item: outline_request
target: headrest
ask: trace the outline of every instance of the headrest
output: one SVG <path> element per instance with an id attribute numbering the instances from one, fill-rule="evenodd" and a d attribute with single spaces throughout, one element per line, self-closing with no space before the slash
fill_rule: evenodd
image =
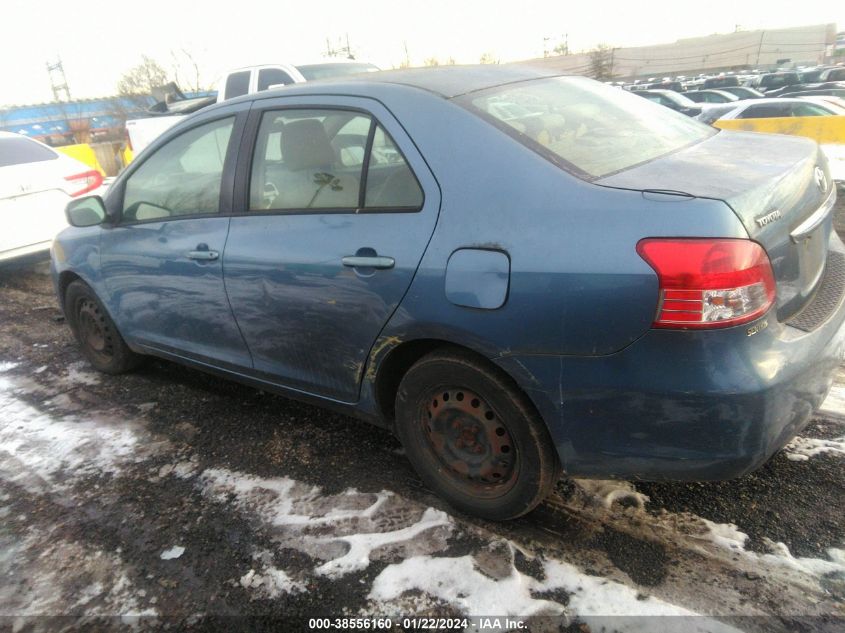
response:
<path id="1" fill-rule="evenodd" d="M 332 166 L 335 161 L 335 154 L 324 128 L 321 122 L 315 119 L 305 119 L 287 123 L 282 134 L 282 154 L 286 167 L 291 170 L 300 170 Z"/>

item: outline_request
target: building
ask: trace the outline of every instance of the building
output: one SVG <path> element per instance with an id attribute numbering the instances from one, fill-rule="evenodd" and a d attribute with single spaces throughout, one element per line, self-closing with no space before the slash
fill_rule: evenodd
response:
<path id="1" fill-rule="evenodd" d="M 734 70 L 758 69 L 767 70 L 783 66 L 812 65 L 824 63 L 837 44 L 836 24 L 815 25 L 771 30 L 742 31 L 679 40 L 673 43 L 638 47 L 614 47 L 610 53 L 613 77 L 621 79 L 632 79 L 684 75 L 688 76 Z M 591 66 L 590 52 L 571 55 L 546 57 L 519 62 L 567 73 L 590 74 Z"/>

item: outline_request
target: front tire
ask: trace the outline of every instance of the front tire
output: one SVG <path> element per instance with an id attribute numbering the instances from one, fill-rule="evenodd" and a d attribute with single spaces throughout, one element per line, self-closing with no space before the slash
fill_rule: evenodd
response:
<path id="1" fill-rule="evenodd" d="M 434 352 L 422 358 L 403 377 L 396 396 L 397 433 L 414 468 L 429 487 L 459 510 L 491 520 L 505 520 L 518 517 L 530 511 L 548 495 L 560 476 L 560 466 L 547 429 L 525 396 L 502 374 L 465 352 L 448 350 Z"/>
<path id="2" fill-rule="evenodd" d="M 139 365 L 143 357 L 135 353 L 128 347 L 118 331 L 116 326 L 91 288 L 79 279 L 69 284 L 65 294 L 64 305 L 65 315 L 83 354 L 96 369 L 104 373 L 118 374 L 130 371 Z"/>

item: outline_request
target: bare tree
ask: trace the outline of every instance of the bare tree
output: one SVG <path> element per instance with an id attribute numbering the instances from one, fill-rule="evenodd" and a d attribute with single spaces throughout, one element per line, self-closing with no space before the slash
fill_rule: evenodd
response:
<path id="1" fill-rule="evenodd" d="M 142 63 L 132 68 L 124 74 L 118 82 L 117 87 L 118 93 L 122 95 L 131 95 L 150 94 L 152 88 L 168 83 L 168 78 L 166 70 L 156 61 L 146 56 L 142 56 Z"/>
<path id="2" fill-rule="evenodd" d="M 439 66 L 439 62 L 437 58 L 435 57 L 431 57 L 424 60 L 424 65 L 427 66 Z"/>
<path id="3" fill-rule="evenodd" d="M 602 43 L 590 52 L 590 58 L 591 76 L 595 79 L 601 81 L 607 81 L 613 79 L 613 61 L 614 49 L 608 45 Z"/>
<path id="4" fill-rule="evenodd" d="M 177 85 L 185 90 L 199 92 L 206 89 L 201 80 L 201 73 L 198 64 L 192 54 L 183 47 L 178 52 L 181 56 L 174 50 L 169 51 L 174 62 L 172 63 L 174 79 Z"/>
<path id="5" fill-rule="evenodd" d="M 494 57 L 492 53 L 486 52 L 481 55 L 480 60 L 480 64 L 499 64 L 499 59 Z"/>

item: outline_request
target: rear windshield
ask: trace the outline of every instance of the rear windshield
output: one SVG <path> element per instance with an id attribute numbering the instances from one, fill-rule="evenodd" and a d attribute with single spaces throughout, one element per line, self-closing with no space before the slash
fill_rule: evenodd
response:
<path id="1" fill-rule="evenodd" d="M 798 83 L 799 79 L 797 73 L 784 73 L 778 74 L 764 75 L 760 82 L 761 85 L 770 89 L 777 88 Z"/>
<path id="2" fill-rule="evenodd" d="M 377 67 L 368 63 L 324 63 L 322 64 L 301 65 L 296 67 L 307 81 L 311 81 L 348 75 L 378 71 Z"/>
<path id="3" fill-rule="evenodd" d="M 581 77 L 554 77 L 511 84 L 469 94 L 459 98 L 462 104 L 501 127 L 527 146 L 566 168 L 588 178 L 598 178 L 656 158 L 702 140 L 714 134 L 715 130 L 688 117 L 623 90 Z"/>
<path id="4" fill-rule="evenodd" d="M 28 163 L 38 162 L 57 159 L 58 155 L 50 149 L 24 137 L 13 137 L 11 138 L 0 138 L 0 167 Z"/>

